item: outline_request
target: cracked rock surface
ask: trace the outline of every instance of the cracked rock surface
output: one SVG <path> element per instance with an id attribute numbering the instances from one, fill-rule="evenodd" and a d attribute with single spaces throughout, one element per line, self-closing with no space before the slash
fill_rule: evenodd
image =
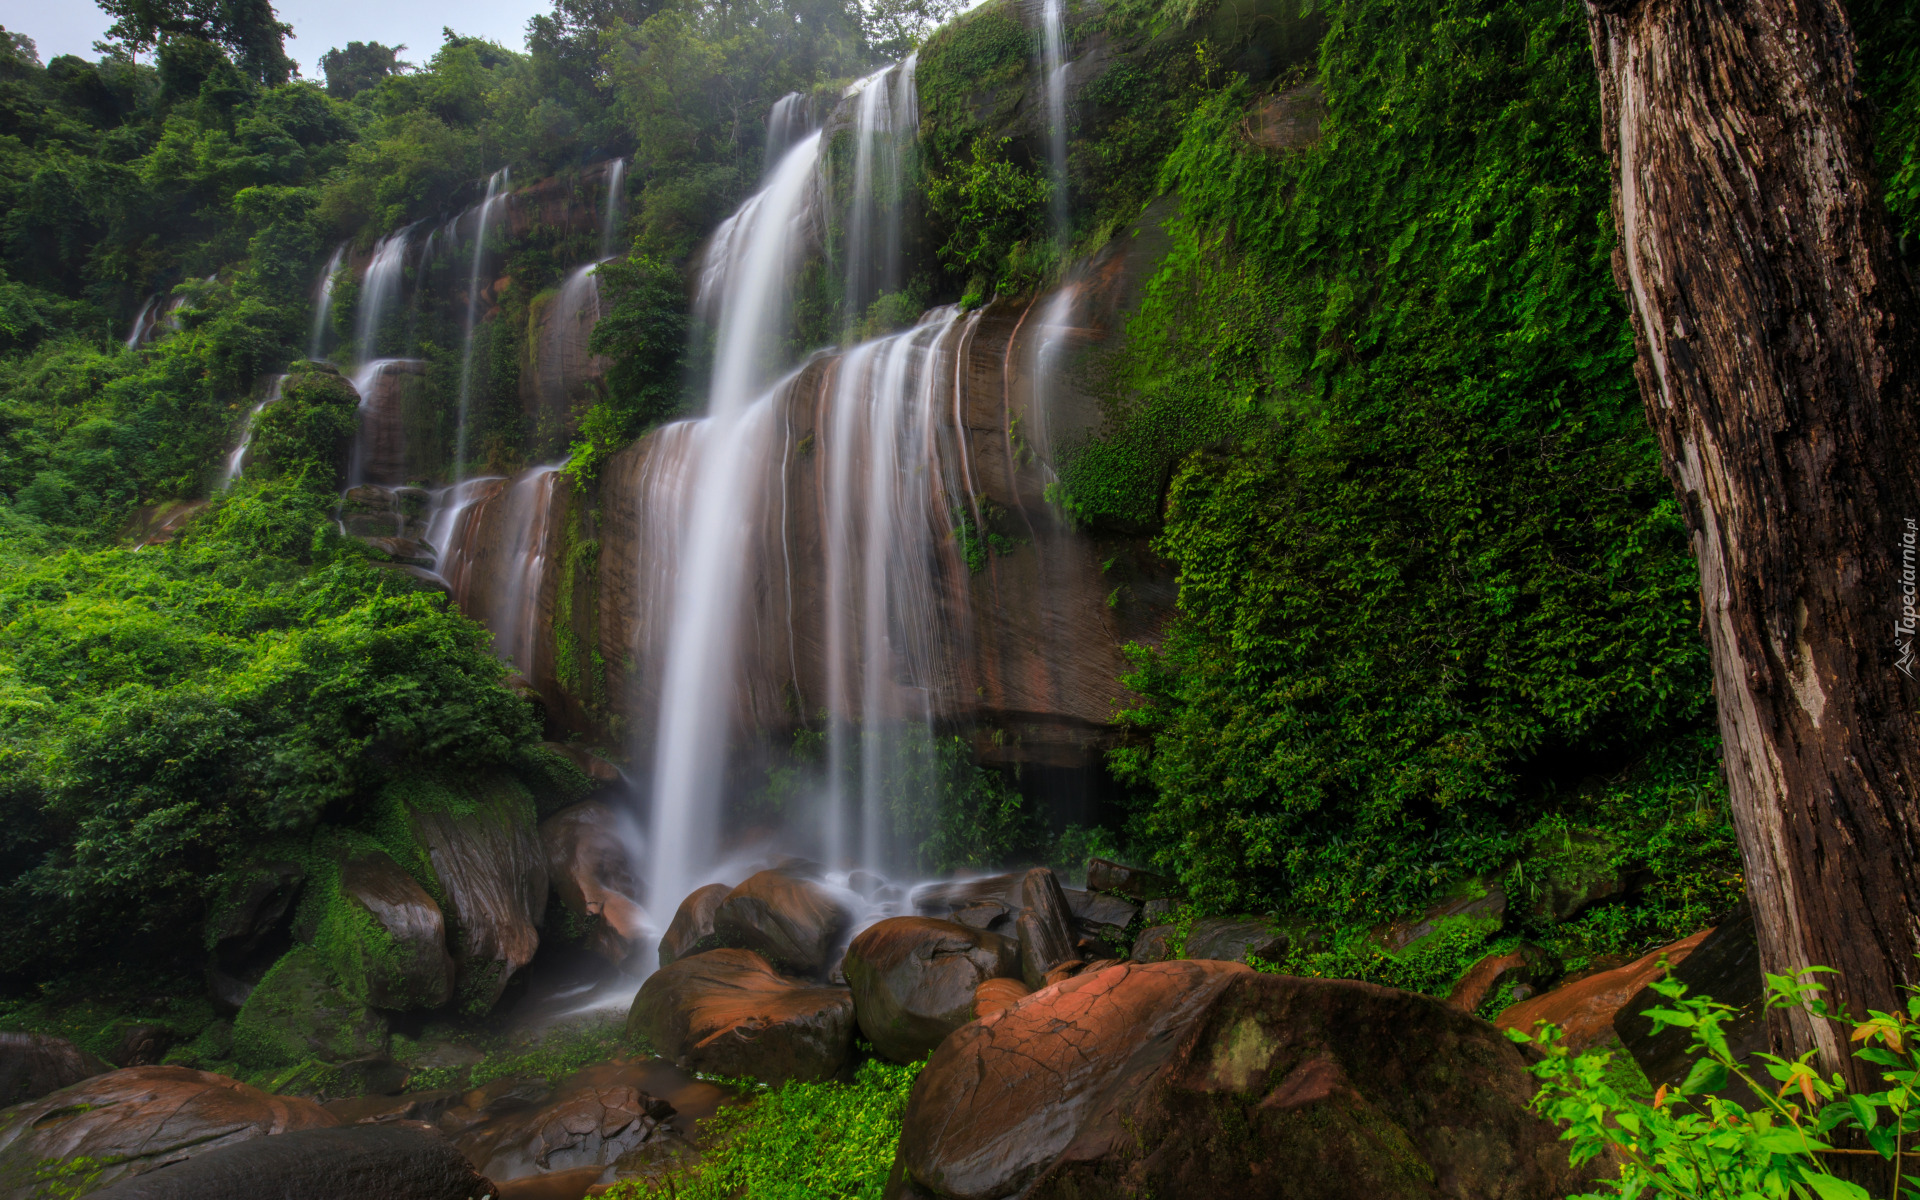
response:
<path id="1" fill-rule="evenodd" d="M 1123 963 L 1068 978 L 958 1031 L 938 1048 L 913 1088 L 887 1196 L 891 1200 L 1039 1200 L 1121 1195 L 1283 1197 L 1289 1200 L 1550 1200 L 1582 1189 L 1587 1177 L 1572 1170 L 1554 1129 L 1525 1108 L 1533 1087 L 1519 1050 L 1489 1026 L 1434 1000 L 1363 983 L 1257 974 L 1241 964 L 1191 960 L 1149 964 Z"/>

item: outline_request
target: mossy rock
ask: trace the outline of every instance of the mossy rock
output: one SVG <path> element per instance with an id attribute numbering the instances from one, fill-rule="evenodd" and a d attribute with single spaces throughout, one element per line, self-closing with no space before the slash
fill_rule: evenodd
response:
<path id="1" fill-rule="evenodd" d="M 1369 938 L 1385 955 L 1404 963 L 1450 955 L 1460 955 L 1462 968 L 1479 956 L 1471 952 L 1499 932 L 1505 921 L 1508 899 L 1502 885 L 1472 877 L 1457 884 L 1419 916 L 1375 928 Z"/>
<path id="2" fill-rule="evenodd" d="M 272 967 L 254 989 L 234 1021 L 232 1045 L 235 1056 L 245 1066 L 257 1070 L 296 1066 L 310 1059 L 339 1062 L 385 1052 L 388 1037 L 387 1018 L 339 988 L 314 948 L 302 946 L 291 950 Z"/>
<path id="3" fill-rule="evenodd" d="M 1591 828 L 1567 827 L 1539 831 L 1530 839 L 1527 855 L 1521 864 L 1516 899 L 1528 916 L 1543 924 L 1568 921 L 1597 904 L 1621 897 L 1633 890 L 1633 879 L 1617 865 L 1621 847 L 1608 834 Z"/>

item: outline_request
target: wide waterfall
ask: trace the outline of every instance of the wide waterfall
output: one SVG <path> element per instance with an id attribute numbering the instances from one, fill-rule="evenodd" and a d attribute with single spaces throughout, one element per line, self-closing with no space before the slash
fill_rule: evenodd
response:
<path id="1" fill-rule="evenodd" d="M 390 234 L 373 249 L 357 297 L 361 431 L 353 449 L 342 525 L 440 582 L 460 607 L 491 630 L 495 653 L 575 727 L 622 731 L 644 840 L 633 839 L 637 881 L 656 934 L 693 887 L 734 874 L 737 856 L 775 851 L 816 858 L 831 871 L 914 875 L 954 755 L 994 754 L 1010 718 L 1030 742 L 1018 758 L 1074 768 L 1107 712 L 1124 634 L 1099 560 L 1045 504 L 1056 409 L 1084 428 L 1086 399 L 1055 382 L 1086 321 L 1084 285 L 1074 282 L 1023 308 L 906 310 L 907 177 L 916 136 L 915 58 L 858 79 L 826 117 L 797 92 L 773 105 L 763 183 L 709 238 L 696 267 L 693 307 L 713 348 L 702 413 L 657 428 L 600 468 L 598 498 L 580 495 L 558 458 L 579 415 L 604 394 L 607 364 L 588 348 L 601 313 L 598 266 L 618 250 L 626 161 L 615 157 L 564 184 L 512 189 L 503 170 L 464 213 Z M 578 258 L 522 303 L 514 433 L 498 439 L 506 393 L 483 375 L 501 352 L 487 331 L 503 309 L 516 241 L 559 210 Z M 582 708 L 577 672 L 590 651 L 616 723 Z M 743 819 L 779 766 L 786 783 L 778 816 Z M 847 344 L 805 353 L 802 336 L 830 311 Z M 599 580 L 583 593 L 568 557 L 591 538 Z M 518 470 L 505 442 L 549 461 Z M 1057 35 L 1050 43 L 1049 83 L 1063 80 Z"/>
<path id="2" fill-rule="evenodd" d="M 689 472 L 690 498 L 677 552 L 668 644 L 654 752 L 649 896 L 654 909 L 672 905 L 696 883 L 715 857 L 733 698 L 733 653 L 738 632 L 747 490 L 766 453 L 774 397 L 764 391 L 785 330 L 789 277 L 800 256 L 820 191 L 817 169 L 821 137 L 816 133 L 800 141 L 783 159 L 769 180 L 715 235 L 701 278 L 700 304 L 718 327 L 705 429 L 693 440 L 699 451 Z"/>

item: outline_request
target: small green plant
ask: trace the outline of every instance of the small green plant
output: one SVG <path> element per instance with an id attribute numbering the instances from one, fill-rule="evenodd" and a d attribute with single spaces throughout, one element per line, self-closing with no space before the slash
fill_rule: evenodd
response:
<path id="1" fill-rule="evenodd" d="M 73 1200 L 94 1190 L 94 1185 L 109 1164 L 85 1155 L 65 1160 L 50 1159 L 35 1165 L 36 1195 L 52 1200 Z"/>
<path id="2" fill-rule="evenodd" d="M 1685 985 L 1665 976 L 1651 985 L 1669 1004 L 1648 1010 L 1656 1033 L 1671 1027 L 1693 1029 L 1692 1051 L 1699 1057 L 1680 1086 L 1661 1085 L 1648 1099 L 1621 1089 L 1609 1069 L 1612 1052 L 1598 1051 L 1575 1056 L 1560 1042 L 1560 1030 L 1544 1023 L 1532 1036 L 1514 1029 L 1508 1036 L 1538 1048 L 1546 1056 L 1530 1068 L 1544 1083 L 1533 1103 L 1538 1112 L 1565 1125 L 1563 1138 L 1573 1143 L 1572 1160 L 1579 1165 L 1611 1149 L 1623 1163 L 1619 1178 L 1604 1182 L 1609 1194 L 1628 1197 L 1661 1196 L 1685 1200 L 1872 1200 L 1875 1194 L 1829 1170 L 1838 1156 L 1877 1156 L 1891 1164 L 1892 1200 L 1920 1198 L 1920 1177 L 1904 1173 L 1915 1149 L 1904 1140 L 1920 1129 L 1920 1045 L 1920 994 L 1909 999 L 1905 1014 L 1870 1010 L 1867 1020 L 1851 1020 L 1857 1057 L 1881 1068 L 1886 1090 L 1850 1093 L 1841 1075 L 1822 1080 L 1811 1061 L 1815 1050 L 1791 1060 L 1767 1053 L 1755 1056 L 1773 1082 L 1766 1084 L 1732 1055 L 1725 1030 L 1736 1010 L 1706 997 L 1687 997 Z M 1817 1019 L 1834 1019 L 1811 976 L 1832 969 L 1817 966 L 1794 976 L 1767 975 L 1767 1009 L 1802 1008 Z M 1752 1109 L 1717 1094 L 1737 1079 L 1759 1103 Z M 1872 1149 L 1835 1147 L 1833 1133 L 1857 1129 Z"/>

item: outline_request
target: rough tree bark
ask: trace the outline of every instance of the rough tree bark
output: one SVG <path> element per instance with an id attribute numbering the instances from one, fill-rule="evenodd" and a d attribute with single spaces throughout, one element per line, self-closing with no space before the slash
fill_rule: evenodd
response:
<path id="1" fill-rule="evenodd" d="M 1914 298 L 1874 192 L 1865 113 L 1854 79 L 1852 34 L 1838 0 L 1588 0 L 1588 15 L 1602 95 L 1604 140 L 1615 166 L 1616 278 L 1634 310 L 1640 389 L 1695 543 L 1733 811 L 1767 971 L 1825 964 L 1841 970 L 1833 991 L 1845 1011 L 1894 1008 L 1915 979 L 1920 937 L 1920 728 L 1911 618 L 1899 634 L 1920 498 Z M 1819 1049 L 1821 1066 L 1862 1082 L 1841 1028 L 1796 1014 L 1771 1029 L 1779 1050 Z"/>

